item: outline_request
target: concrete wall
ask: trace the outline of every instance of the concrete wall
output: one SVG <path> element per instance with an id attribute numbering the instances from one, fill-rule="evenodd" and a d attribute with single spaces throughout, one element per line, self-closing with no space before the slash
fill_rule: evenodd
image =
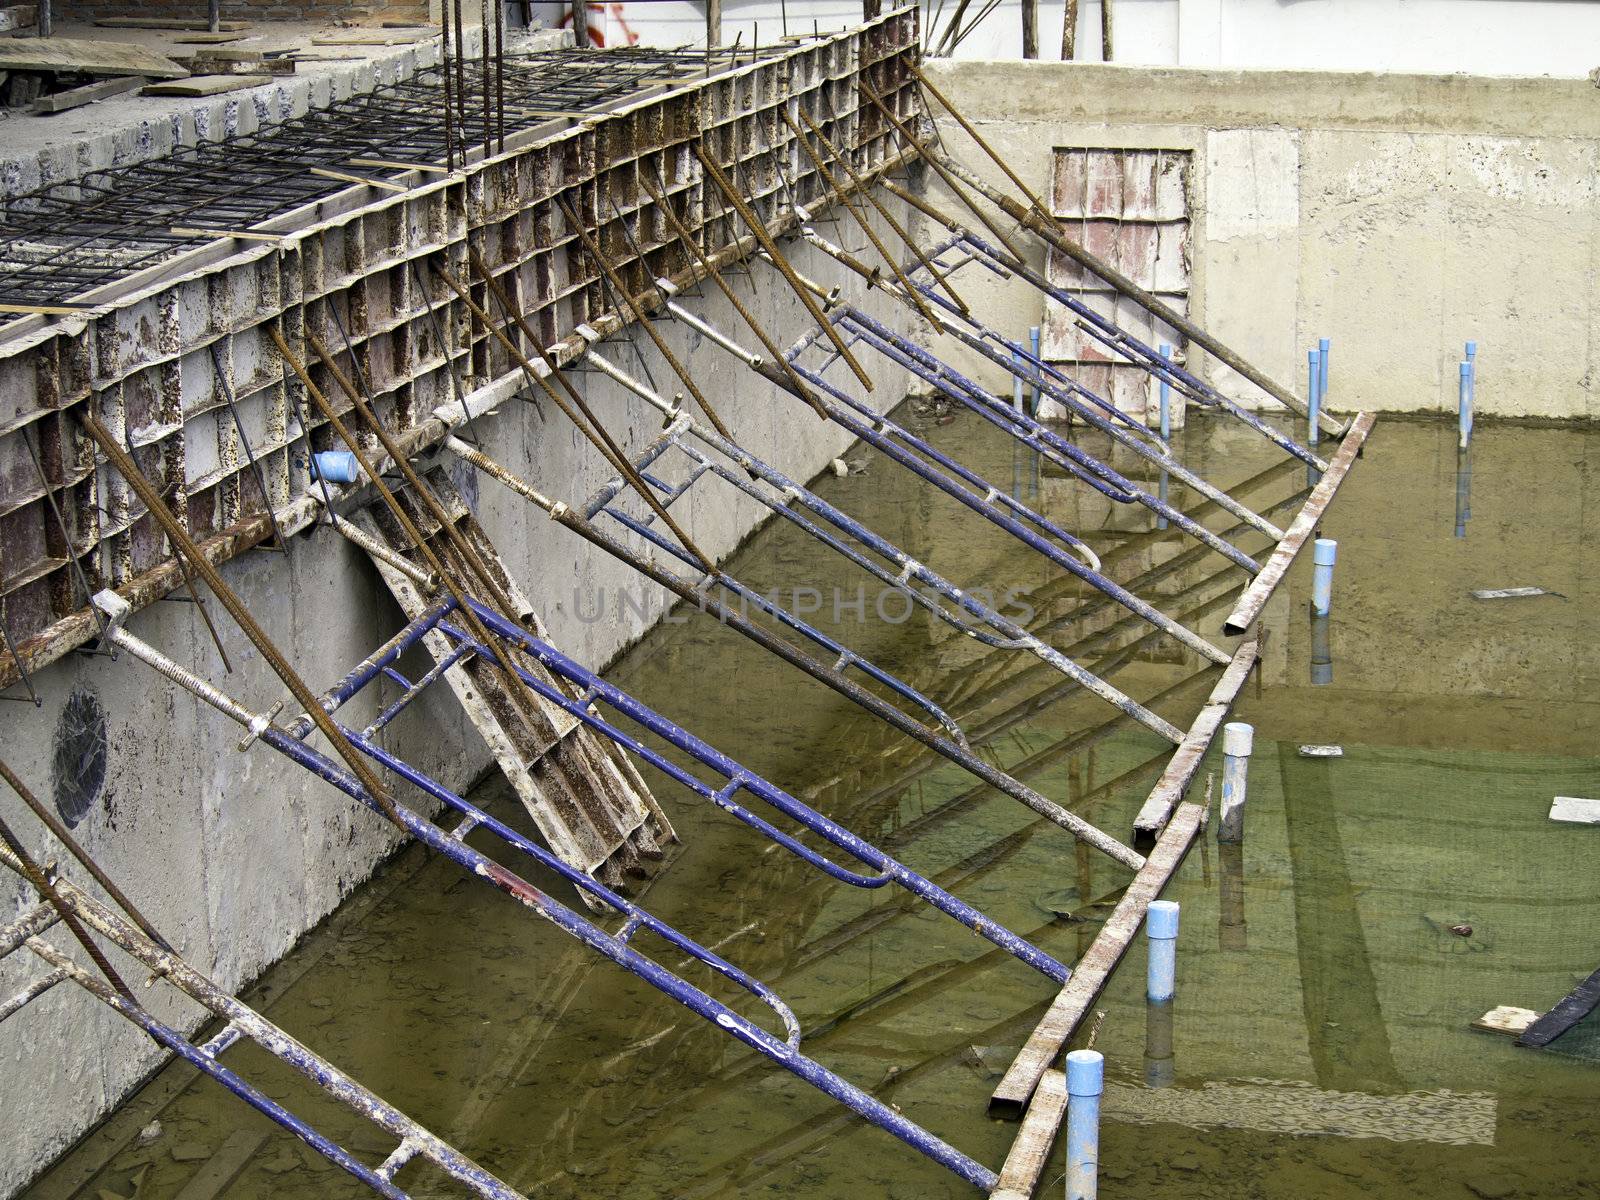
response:
<path id="1" fill-rule="evenodd" d="M 80 656 L 69 657 L 34 678 L 44 706 L 10 705 L 0 715 L 0 742 L 9 765 L 50 803 L 53 755 L 63 706 L 76 690 L 93 692 L 105 713 L 108 749 L 105 790 L 74 833 L 170 941 L 226 988 L 251 980 L 339 903 L 396 844 L 393 828 L 263 747 L 237 753 L 238 728 L 135 660 Z M 154 1047 L 125 1022 L 69 985 L 60 987 L 0 1027 L 0 1127 L 6 1131 L 6 1153 L 0 1157 L 0 1196 L 10 1196 L 132 1087 L 158 1062 Z M 289 555 L 256 550 L 222 567 L 224 575 L 313 688 L 320 690 L 399 627 L 403 619 L 361 552 L 319 527 L 293 539 Z M 659 593 L 513 494 L 457 464 L 450 469 L 521 585 L 538 604 L 557 644 L 586 664 L 600 666 L 643 632 L 662 610 Z M 746 447 L 795 477 L 809 478 L 846 447 L 847 436 L 677 324 L 656 325 Z M 486 451 L 552 495 L 578 502 L 612 474 L 558 411 L 515 400 L 475 425 Z M 224 613 L 217 616 L 234 673 L 226 676 L 192 604 L 160 603 L 133 618 L 130 630 L 260 711 L 287 693 Z M 489 752 L 442 687 L 386 731 L 386 743 L 451 787 L 463 788 L 491 766 Z M 725 490 L 688 497 L 673 511 L 702 549 L 725 556 L 754 525 L 755 506 L 733 504 Z M 624 445 L 635 449 L 660 431 L 654 412 L 594 371 L 573 374 L 600 418 Z M 775 336 L 803 328 L 809 318 L 774 270 L 757 264 L 746 301 Z M 36 833 L 37 823 L 8 792 L 0 811 L 43 858 L 66 858 Z M 9 995 L 41 970 L 24 952 L 0 965 L 0 995 Z M 719 294 L 685 301 L 724 330 L 739 330 L 738 318 Z M 906 393 L 904 376 L 880 363 L 872 399 L 888 408 Z M 795 264 L 815 278 L 836 278 L 828 259 L 796 242 Z M 881 321 L 902 323 L 895 307 L 842 281 Z M 189 1028 L 199 1010 L 159 999 L 156 1015 Z M 24 893 L 8 877 L 0 888 L 0 923 L 10 919 Z M 672 371 L 639 333 L 650 371 L 665 388 Z M 634 374 L 643 374 L 631 350 L 608 344 L 607 355 Z M 604 593 L 605 617 L 595 620 L 593 603 Z M 376 711 L 359 697 L 352 715 Z"/>
<path id="2" fill-rule="evenodd" d="M 1454 412 L 1463 341 L 1479 342 L 1479 414 L 1574 418 L 1600 417 L 1591 382 L 1600 363 L 1593 333 L 1597 282 L 1589 267 L 1600 244 L 1593 199 L 1600 147 L 1600 105 L 1587 81 L 1302 72 L 1246 72 L 1029 63 L 932 63 L 933 78 L 1034 190 L 1047 193 L 1055 146 L 1118 146 L 1184 149 L 1193 153 L 1193 315 L 1210 331 L 1303 395 L 1306 350 L 1320 335 L 1333 338 L 1331 404 L 1341 408 Z M 1024 284 L 982 285 L 971 273 L 968 296 L 982 311 L 1011 313 L 1019 329 L 1041 320 L 1039 297 Z M 1003 186 L 1002 176 L 954 123 L 943 122 L 947 144 L 962 161 Z M 1260 395 L 1208 362 L 1210 376 L 1242 399 Z M 1024 238 L 1041 270 L 1045 259 L 1036 239 Z M 960 207 L 937 186 L 931 192 L 951 212 Z"/>

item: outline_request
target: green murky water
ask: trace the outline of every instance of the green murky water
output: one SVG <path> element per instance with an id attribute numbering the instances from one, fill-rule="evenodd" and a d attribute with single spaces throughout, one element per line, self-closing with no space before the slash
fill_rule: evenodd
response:
<path id="1" fill-rule="evenodd" d="M 1100 1004 L 1109 1081 L 1101 1186 L 1108 1197 L 1574 1197 L 1600 1194 L 1600 1064 L 1517 1048 L 1468 1024 L 1496 1004 L 1546 1009 L 1600 961 L 1600 829 L 1552 824 L 1545 815 L 1553 795 L 1600 795 L 1600 519 L 1589 464 L 1600 461 L 1600 432 L 1486 426 L 1476 438 L 1465 525 L 1451 429 L 1383 421 L 1323 529 L 1343 548 L 1325 655 L 1307 617 L 1310 563 L 1300 563 L 1267 612 L 1263 664 L 1239 708 L 1258 727 L 1246 845 L 1224 852 L 1208 836 L 1168 893 L 1183 903 L 1178 1002 L 1169 1026 L 1148 1022 L 1137 945 Z M 270 1017 L 531 1196 L 959 1198 L 972 1190 L 636 980 L 596 959 L 492 890 L 413 850 L 402 855 L 271 976 L 257 997 Z M 685 844 L 647 898 L 655 912 L 778 987 L 807 1027 L 810 1053 L 996 1168 L 1016 1128 L 984 1117 L 989 1087 L 1055 991 L 1044 978 L 903 896 L 838 886 L 670 785 L 657 789 Z M 661 627 L 613 668 L 609 677 L 1065 960 L 1086 949 L 1127 874 L 702 617 Z M 863 576 L 790 530 L 768 526 L 733 564 L 747 583 L 818 591 L 820 624 L 944 704 L 996 761 L 1115 833 L 1125 832 L 1165 758 L 1162 742 L 1013 652 L 992 650 L 920 616 L 889 625 L 852 606 Z M 1189 655 L 1099 611 L 1045 563 L 863 451 L 868 470 L 819 489 L 963 585 L 987 585 L 1032 609 L 1032 627 L 1184 726 L 1216 678 Z M 214 1087 L 172 1070 L 64 1163 L 92 1195 L 174 1196 L 226 1139 L 244 1129 L 265 1135 L 227 1197 L 361 1196 L 365 1191 Z M 1109 570 L 1210 636 L 1218 630 L 1239 574 L 1172 535 L 1014 457 L 1010 445 L 965 417 L 912 420 L 1003 484 L 1009 480 L 1098 547 Z M 1245 434 L 1197 422 L 1185 436 L 1187 460 L 1261 510 L 1298 502 L 1306 475 Z M 373 1164 L 393 1146 L 246 1045 L 225 1058 Z M 1470 589 L 1532 584 L 1562 597 L 1475 602 Z M 459 1195 L 423 1165 L 398 1177 L 415 1196 Z M 1301 759 L 1299 743 L 1340 743 L 1343 759 Z M 142 1148 L 129 1135 L 158 1114 L 163 1135 Z M 72 1194 L 46 1181 L 35 1198 Z"/>

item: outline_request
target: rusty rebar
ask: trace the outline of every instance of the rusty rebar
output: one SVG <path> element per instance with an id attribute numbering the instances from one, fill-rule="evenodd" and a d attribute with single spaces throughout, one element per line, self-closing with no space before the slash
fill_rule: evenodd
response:
<path id="1" fill-rule="evenodd" d="M 172 947 L 78 842 L 57 816 L 48 809 L 13 771 L 4 760 L 0 758 L 0 776 L 53 835 L 89 873 L 96 882 L 140 929 L 143 933 L 164 950 L 175 953 Z"/>
<path id="2" fill-rule="evenodd" d="M 939 270 L 916 243 L 904 226 L 872 193 L 871 188 L 861 177 L 849 160 L 807 113 L 802 110 L 800 115 L 835 160 L 843 166 L 855 190 L 864 196 L 944 291 L 963 314 L 970 314 L 970 308 L 949 281 L 945 273 Z"/>
<path id="3" fill-rule="evenodd" d="M 921 294 L 904 274 L 897 260 L 884 244 L 864 215 L 860 212 L 816 151 L 785 109 L 780 111 L 783 119 L 824 181 L 832 190 L 836 199 L 850 214 L 880 257 L 884 260 L 898 281 L 909 301 L 928 322 L 939 335 L 944 331 Z"/>
<path id="4" fill-rule="evenodd" d="M 691 148 L 716 187 L 735 210 L 810 314 L 867 391 L 874 390 L 872 381 L 809 292 L 795 275 L 793 270 L 757 215 L 752 212 L 708 153 L 697 142 Z"/>
<path id="5" fill-rule="evenodd" d="M 716 573 L 715 564 L 679 526 L 588 405 L 565 377 L 493 276 L 482 257 L 469 245 L 469 258 L 511 320 L 528 339 L 543 360 L 550 375 L 560 383 L 584 419 L 580 419 L 556 391 L 545 376 L 541 376 L 527 357 L 472 297 L 466 287 L 444 268 L 435 266 L 434 270 L 458 296 L 490 335 L 495 337 L 519 365 L 529 379 L 533 380 L 614 468 L 618 470 L 664 524 L 709 573 Z"/>
<path id="6" fill-rule="evenodd" d="M 610 282 L 613 293 L 624 303 L 636 324 L 643 327 L 648 336 L 718 433 L 730 441 L 736 441 L 688 371 L 656 330 L 618 272 L 603 256 L 597 242 L 581 222 L 564 197 L 558 197 L 558 202 L 588 251 Z M 642 269 L 649 276 L 649 266 L 640 247 L 633 245 Z M 659 306 L 663 298 L 659 286 L 652 277 L 651 284 Z M 625 238 L 631 239 L 619 211 L 617 215 L 623 226 Z"/>
<path id="7" fill-rule="evenodd" d="M 678 217 L 665 193 L 665 183 L 662 179 L 663 192 L 659 194 L 641 174 L 640 183 L 658 206 L 691 259 L 691 268 L 696 262 L 706 278 L 711 279 L 758 340 L 773 362 L 781 368 L 793 386 L 795 393 L 812 407 L 820 419 L 828 420 L 827 411 L 796 371 L 781 350 L 692 238 L 687 228 Z"/>
<path id="8" fill-rule="evenodd" d="M 323 709 L 313 694 L 174 515 L 135 462 L 91 412 L 80 413 L 81 422 L 106 455 L 114 468 L 125 478 L 166 533 L 179 556 L 187 558 L 316 725 L 384 816 L 405 832 L 409 832 L 389 794 L 364 758 L 357 753 Z M 275 325 L 268 325 L 269 334 L 282 341 Z"/>
<path id="9" fill-rule="evenodd" d="M 48 878 L 4 820 L 0 818 L 0 840 L 18 861 L 27 880 L 43 898 L 52 905 L 97 967 L 116 990 L 128 1003 L 138 1007 L 138 1002 L 131 990 L 95 943 Z"/>

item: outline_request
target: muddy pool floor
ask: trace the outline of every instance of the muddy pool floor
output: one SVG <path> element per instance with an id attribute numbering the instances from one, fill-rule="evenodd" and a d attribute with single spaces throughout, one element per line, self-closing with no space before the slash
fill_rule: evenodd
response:
<path id="1" fill-rule="evenodd" d="M 1496 1004 L 1546 1009 L 1600 962 L 1600 830 L 1549 822 L 1553 795 L 1600 796 L 1600 432 L 1485 425 L 1465 465 L 1446 425 L 1381 420 L 1322 530 L 1341 545 L 1326 655 L 1308 617 L 1310 562 L 1299 564 L 1266 612 L 1263 664 L 1236 712 L 1257 727 L 1245 846 L 1222 853 L 1209 832 L 1167 894 L 1183 903 L 1177 1001 L 1168 1027 L 1148 1019 L 1137 943 L 1100 1004 L 1109 1083 L 1101 1187 L 1106 1197 L 1600 1197 L 1600 1062 L 1517 1048 L 1468 1024 Z M 412 847 L 394 860 L 248 994 L 271 1018 L 531 1197 L 963 1198 L 971 1189 L 473 879 Z M 810 1053 L 995 1168 L 1016 1129 L 984 1116 L 990 1085 L 1052 997 L 1054 986 L 937 914 L 831 882 L 655 776 L 684 845 L 646 897 L 654 912 L 777 987 L 802 1019 Z M 1085 949 L 1128 875 L 925 752 L 702 616 L 657 627 L 608 677 L 789 789 L 1068 961 Z M 882 622 L 860 575 L 789 530 L 768 526 L 737 555 L 735 573 L 766 588 L 817 590 L 820 625 L 944 702 L 968 727 L 992 726 L 984 753 L 1117 834 L 1126 832 L 1164 757 L 1160 743 L 1026 663 L 921 618 Z M 366 1190 L 188 1069 L 169 1068 L 26 1195 L 171 1197 L 238 1130 L 265 1136 L 227 1198 L 361 1197 Z M 818 489 L 949 576 L 1031 610 L 1034 629 L 1084 599 L 1037 558 L 858 448 L 862 471 Z M 1087 533 L 1124 579 L 1173 558 L 1185 543 L 1151 535 L 1148 515 L 1096 504 L 966 416 L 942 424 L 932 415 L 908 419 L 996 479 L 1011 479 L 1068 528 Z M 1294 501 L 1306 477 L 1243 434 L 1196 420 L 1185 433 L 1185 459 L 1259 508 Z M 1186 727 L 1215 674 L 1159 641 L 1113 671 L 1114 682 Z M 372 1164 L 393 1144 L 248 1047 L 226 1057 Z M 1238 573 L 1207 556 L 1173 571 L 1159 588 L 1163 608 L 1216 636 Z M 408 1166 L 397 1181 L 416 1196 L 461 1195 L 425 1166 Z M 1477 602 L 1471 589 L 1533 584 L 1560 596 Z M 1300 743 L 1342 744 L 1342 759 L 1301 759 Z M 495 776 L 478 793 L 508 816 L 514 805 Z M 142 1147 L 129 1134 L 155 1118 L 162 1134 Z M 540 602 L 594 606 L 597 597 L 543 596 Z M 1058 1161 L 1040 1194 L 1060 1189 Z"/>

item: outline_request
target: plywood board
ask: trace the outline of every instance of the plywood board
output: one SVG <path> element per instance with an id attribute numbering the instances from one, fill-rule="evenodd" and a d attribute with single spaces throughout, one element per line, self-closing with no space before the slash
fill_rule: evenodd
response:
<path id="1" fill-rule="evenodd" d="M 1549 813 L 1549 818 L 1554 821 L 1577 824 L 1600 825 L 1600 800 L 1574 797 L 1558 796 L 1553 800 Z"/>
<path id="2" fill-rule="evenodd" d="M 100 76 L 146 76 L 159 79 L 181 79 L 189 72 L 172 60 L 145 47 L 128 43 L 77 39 L 29 38 L 0 39 L 0 71 L 30 71 L 76 73 Z"/>
<path id="3" fill-rule="evenodd" d="M 1483 1031 L 1511 1035 L 1521 1035 L 1539 1016 L 1534 1010 L 1512 1006 L 1497 1006 L 1472 1022 L 1472 1027 Z"/>
<path id="4" fill-rule="evenodd" d="M 229 75 L 203 75 L 151 85 L 144 88 L 142 94 L 161 96 L 200 97 L 272 83 L 274 77 L 267 75 Z"/>

